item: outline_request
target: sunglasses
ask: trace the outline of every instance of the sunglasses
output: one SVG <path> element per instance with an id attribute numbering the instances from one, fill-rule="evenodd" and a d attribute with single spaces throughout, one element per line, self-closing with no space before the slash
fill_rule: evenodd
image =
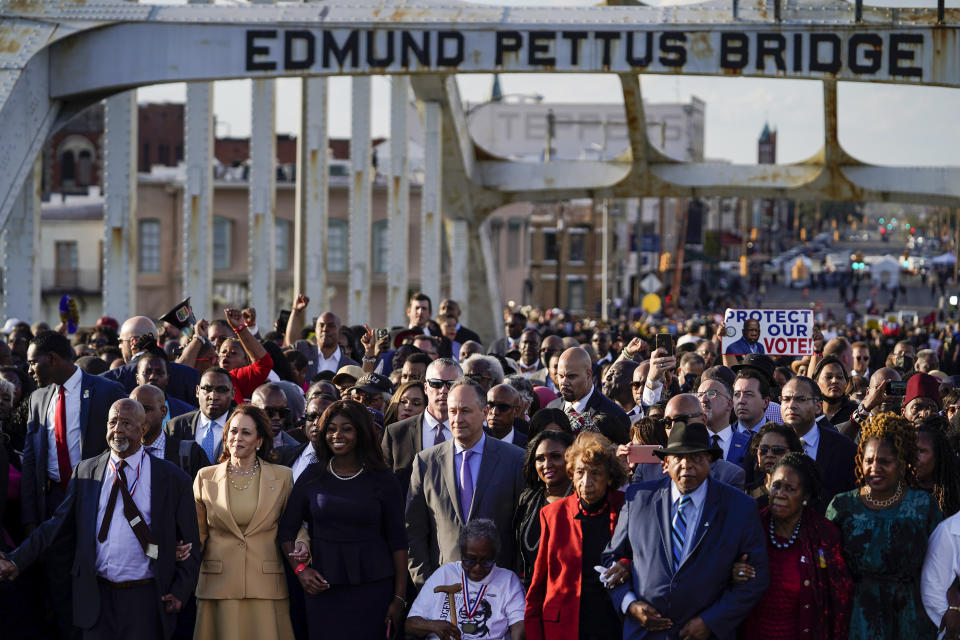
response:
<path id="1" fill-rule="evenodd" d="M 456 381 L 455 380 L 433 379 L 427 379 L 426 381 L 429 387 L 433 389 L 439 389 L 445 387 L 449 390 L 453 385 Z"/>
<path id="2" fill-rule="evenodd" d="M 314 422 L 318 420 L 322 417 L 322 412 L 309 412 L 304 414 L 304 420 L 307 422 Z"/>
<path id="3" fill-rule="evenodd" d="M 495 410 L 499 412 L 507 412 L 517 407 L 507 403 L 501 403 L 489 401 L 485 405 L 491 410 Z"/>
<path id="4" fill-rule="evenodd" d="M 665 417 L 662 419 L 666 428 L 671 428 L 676 422 L 687 424 L 691 424 L 692 419 L 701 417 L 705 414 L 701 412 L 693 414 L 683 414 L 671 417 Z"/>
<path id="5" fill-rule="evenodd" d="M 485 569 L 490 569 L 495 565 L 496 561 L 495 559 L 491 560 L 483 560 L 469 556 L 463 556 L 461 562 L 463 567 L 470 568 L 475 566 L 479 566 Z"/>
<path id="6" fill-rule="evenodd" d="M 202 392 L 210 393 L 215 392 L 221 394 L 226 394 L 231 392 L 233 390 L 229 387 L 224 385 L 202 385 L 198 387 Z"/>
<path id="7" fill-rule="evenodd" d="M 290 408 L 281 407 L 268 407 L 263 410 L 269 417 L 273 417 L 286 418 L 290 413 Z"/>
<path id="8" fill-rule="evenodd" d="M 758 453 L 762 456 L 771 453 L 778 456 L 785 455 L 788 451 L 788 447 L 777 445 L 770 446 L 766 445 L 762 445 L 758 447 Z"/>

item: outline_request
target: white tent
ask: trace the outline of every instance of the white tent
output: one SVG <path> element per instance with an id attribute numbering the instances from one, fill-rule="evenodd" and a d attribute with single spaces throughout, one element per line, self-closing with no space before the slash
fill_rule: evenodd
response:
<path id="1" fill-rule="evenodd" d="M 898 286 L 899 281 L 900 265 L 897 259 L 889 255 L 885 255 L 874 260 L 868 264 L 870 277 L 872 283 L 878 285 L 885 285 L 889 288 Z"/>
<path id="2" fill-rule="evenodd" d="M 936 257 L 932 259 L 932 263 L 938 265 L 953 265 L 956 261 L 955 254 L 948 252 Z"/>

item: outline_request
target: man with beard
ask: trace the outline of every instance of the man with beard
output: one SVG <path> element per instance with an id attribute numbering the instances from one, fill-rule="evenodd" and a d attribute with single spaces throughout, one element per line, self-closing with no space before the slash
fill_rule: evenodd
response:
<path id="1" fill-rule="evenodd" d="M 44 554 L 56 540 L 68 540 L 74 552 L 72 562 L 59 568 L 71 578 L 75 603 L 72 622 L 87 638 L 134 638 L 152 640 L 169 639 L 175 629 L 177 614 L 196 586 L 200 565 L 198 524 L 190 478 L 174 465 L 146 454 L 140 444 L 146 429 L 144 411 L 137 402 L 124 398 L 111 405 L 106 423 L 106 442 L 111 450 L 79 463 L 61 507 L 6 559 L 0 559 L 0 578 L 12 579 Z M 192 550 L 178 557 L 177 541 L 190 545 Z"/>
<path id="2" fill-rule="evenodd" d="M 784 386 L 781 393 L 781 404 L 784 422 L 794 430 L 800 438 L 805 453 L 815 461 L 821 473 L 823 481 L 821 503 L 817 505 L 822 513 L 834 495 L 853 489 L 856 483 L 855 470 L 855 460 L 857 453 L 857 446 L 848 438 L 830 428 L 817 425 L 817 405 L 820 401 L 820 388 L 813 380 L 804 376 L 798 376 L 789 380 Z"/>
<path id="3" fill-rule="evenodd" d="M 603 376 L 602 385 L 603 394 L 615 402 L 628 416 L 633 423 L 639 420 L 642 413 L 634 411 L 636 407 L 631 384 L 634 373 L 639 364 L 634 361 L 624 360 L 619 360 L 608 367 Z"/>
<path id="4" fill-rule="evenodd" d="M 288 406 L 286 395 L 281 387 L 275 383 L 266 383 L 258 387 L 254 392 L 251 398 L 251 403 L 264 410 L 270 422 L 274 448 L 276 450 L 282 447 L 298 445 L 297 441 L 291 436 L 287 432 L 292 425 L 291 412 Z"/>
<path id="5" fill-rule="evenodd" d="M 170 420 L 167 424 L 166 432 L 182 440 L 194 440 L 202 447 L 210 465 L 217 464 L 223 451 L 222 435 L 224 427 L 231 411 L 234 394 L 232 382 L 229 372 L 219 367 L 212 367 L 204 373 L 198 386 L 197 393 L 200 403 L 199 409 Z"/>
<path id="6" fill-rule="evenodd" d="M 727 355 L 765 354 L 763 346 L 759 341 L 761 333 L 761 326 L 759 320 L 751 318 L 743 322 L 742 329 L 742 337 L 738 340 L 730 344 L 725 351 L 726 356 Z"/>
<path id="7" fill-rule="evenodd" d="M 570 347 L 560 356 L 557 369 L 557 381 L 561 396 L 549 404 L 548 408 L 562 409 L 568 415 L 574 434 L 584 429 L 600 432 L 615 444 L 629 444 L 629 434 L 630 420 L 621 408 L 593 387 L 592 364 L 589 354 L 581 347 Z M 595 420 L 600 415 L 608 416 L 607 420 Z"/>
<path id="8" fill-rule="evenodd" d="M 164 433 L 163 426 L 166 411 L 165 396 L 162 390 L 154 386 L 146 384 L 137 387 L 130 393 L 130 398 L 140 404 L 144 412 L 146 429 L 141 441 L 145 451 L 156 458 L 170 462 L 178 467 L 194 479 L 198 470 L 207 464 L 205 455 L 201 447 L 193 440 L 182 441 L 174 436 Z"/>

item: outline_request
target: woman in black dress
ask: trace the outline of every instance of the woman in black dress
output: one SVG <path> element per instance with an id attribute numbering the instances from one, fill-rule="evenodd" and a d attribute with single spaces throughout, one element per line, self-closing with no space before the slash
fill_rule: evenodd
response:
<path id="1" fill-rule="evenodd" d="M 311 465 L 296 482 L 280 522 L 278 538 L 289 560 L 300 525 L 306 521 L 311 540 L 311 560 L 309 564 L 290 563 L 306 593 L 306 610 L 310 639 L 323 640 L 391 637 L 399 632 L 406 603 L 407 569 L 407 543 L 404 520 L 404 501 L 397 479 L 384 463 L 370 414 L 364 406 L 351 400 L 342 400 L 329 405 L 321 419 L 321 436 L 317 444 L 318 464 Z"/>

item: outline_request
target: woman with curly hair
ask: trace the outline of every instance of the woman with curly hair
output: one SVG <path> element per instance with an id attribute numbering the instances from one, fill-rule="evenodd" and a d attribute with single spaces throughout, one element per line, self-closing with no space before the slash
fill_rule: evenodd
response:
<path id="1" fill-rule="evenodd" d="M 805 632 L 804 637 L 823 640 L 847 639 L 851 608 L 852 581 L 841 551 L 839 530 L 814 509 L 821 490 L 820 475 L 815 462 L 803 453 L 790 452 L 782 456 L 767 475 L 770 506 L 760 511 L 764 530 L 768 532 L 766 541 L 770 574 L 770 586 L 744 623 L 741 637 L 747 640 L 773 640 L 795 638 L 802 628 Z M 750 581 L 755 575 L 753 567 L 743 563 L 734 563 L 733 583 Z"/>
<path id="2" fill-rule="evenodd" d="M 854 580 L 855 588 L 849 638 L 854 639 L 919 640 L 936 638 L 937 630 L 924 611 L 920 593 L 920 577 L 928 538 L 943 517 L 936 502 L 928 493 L 916 489 L 917 432 L 906 419 L 890 412 L 871 417 L 863 427 L 856 460 L 856 471 L 859 488 L 834 496 L 825 515 L 840 528 L 844 555 Z"/>
<path id="3" fill-rule="evenodd" d="M 946 518 L 960 511 L 960 466 L 949 444 L 946 433 L 949 426 L 943 416 L 935 415 L 923 420 L 917 428 L 918 447 L 917 480 L 918 488 L 931 493 Z"/>

